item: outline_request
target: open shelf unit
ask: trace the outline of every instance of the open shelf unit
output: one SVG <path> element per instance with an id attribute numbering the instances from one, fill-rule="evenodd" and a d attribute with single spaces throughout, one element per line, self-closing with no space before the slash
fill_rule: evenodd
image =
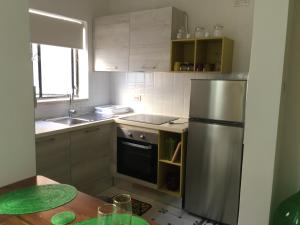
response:
<path id="1" fill-rule="evenodd" d="M 209 72 L 230 73 L 232 69 L 233 46 L 233 42 L 231 39 L 224 37 L 215 37 L 211 38 L 193 39 L 172 40 L 171 59 L 171 66 L 170 70 L 176 72 Z M 184 66 L 181 67 L 175 66 L 176 63 Z"/>
<path id="2" fill-rule="evenodd" d="M 176 62 L 180 62 L 188 64 L 191 64 L 190 68 L 191 67 L 190 71 L 194 71 L 195 69 L 195 45 L 196 41 L 194 40 L 191 39 L 187 40 L 176 40 L 172 41 L 172 45 L 171 64 L 171 71 L 174 71 L 174 67 Z"/>
<path id="3" fill-rule="evenodd" d="M 162 131 L 160 131 L 159 136 L 159 152 L 158 157 L 159 155 L 159 160 L 167 161 L 171 161 L 174 155 L 179 143 L 181 142 L 181 134 L 177 133 L 168 132 Z M 177 157 L 175 157 L 175 160 L 173 160 L 174 163 L 181 163 L 181 154 L 180 156 L 181 150 L 179 145 L 179 153 L 177 152 Z"/>
<path id="4" fill-rule="evenodd" d="M 187 133 L 176 133 L 161 131 L 159 133 L 158 158 L 158 189 L 163 192 L 179 197 L 182 196 L 184 185 L 184 172 L 185 168 L 184 165 L 185 159 L 186 145 Z"/>
<path id="5" fill-rule="evenodd" d="M 160 191 L 176 196 L 181 196 L 180 177 L 180 173 L 181 167 L 175 166 L 174 166 L 170 164 L 159 163 L 159 167 L 158 171 L 159 171 L 158 183 L 158 187 Z"/>

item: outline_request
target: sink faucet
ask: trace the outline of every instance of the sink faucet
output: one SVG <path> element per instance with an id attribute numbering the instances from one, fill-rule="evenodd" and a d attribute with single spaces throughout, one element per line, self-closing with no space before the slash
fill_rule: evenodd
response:
<path id="1" fill-rule="evenodd" d="M 69 118 L 72 118 L 75 113 L 76 115 L 76 111 L 72 106 L 74 105 L 72 104 L 74 99 L 74 95 L 72 94 L 67 95 L 69 96 L 69 107 L 68 112 Z"/>

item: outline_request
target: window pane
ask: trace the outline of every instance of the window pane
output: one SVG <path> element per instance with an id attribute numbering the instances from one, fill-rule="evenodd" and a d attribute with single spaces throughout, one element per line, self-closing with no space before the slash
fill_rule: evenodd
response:
<path id="1" fill-rule="evenodd" d="M 67 94 L 72 93 L 72 83 L 71 60 L 71 49 L 69 48 L 60 47 L 44 45 L 41 45 L 41 53 L 42 83 L 42 87 L 43 97 L 52 97 L 58 95 L 63 95 Z"/>
<path id="2" fill-rule="evenodd" d="M 40 93 L 39 92 L 39 87 L 38 70 L 38 51 L 37 44 L 32 44 L 32 57 L 33 69 L 33 73 L 34 85 L 36 88 L 36 96 L 38 97 Z"/>

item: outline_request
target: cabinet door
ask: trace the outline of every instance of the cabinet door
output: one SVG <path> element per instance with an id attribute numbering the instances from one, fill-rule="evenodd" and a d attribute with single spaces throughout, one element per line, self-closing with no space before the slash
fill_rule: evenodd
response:
<path id="1" fill-rule="evenodd" d="M 129 67 L 130 71 L 169 71 L 170 66 L 170 53 L 171 41 L 172 19 L 172 7 L 167 7 L 169 8 L 164 8 L 131 13 L 130 20 L 130 54 Z"/>
<path id="2" fill-rule="evenodd" d="M 100 180 L 107 180 L 112 177 L 110 171 L 110 167 L 113 145 L 113 127 L 110 123 L 109 125 L 103 125 L 82 130 L 75 132 L 71 133 L 71 169 L 72 183 L 77 187 L 82 190 L 88 191 L 86 187 L 97 183 L 101 184 Z M 99 190 L 102 188 L 98 186 Z"/>
<path id="3" fill-rule="evenodd" d="M 128 71 L 129 47 L 129 14 L 125 14 L 123 15 L 116 15 L 103 17 L 95 19 L 94 30 L 94 61 L 94 67 L 95 71 Z"/>
<path id="4" fill-rule="evenodd" d="M 68 134 L 63 134 L 61 135 L 57 135 L 49 137 L 37 139 L 36 142 L 36 160 L 37 174 L 45 176 L 50 178 L 61 183 L 71 183 L 70 158 L 70 139 Z"/>

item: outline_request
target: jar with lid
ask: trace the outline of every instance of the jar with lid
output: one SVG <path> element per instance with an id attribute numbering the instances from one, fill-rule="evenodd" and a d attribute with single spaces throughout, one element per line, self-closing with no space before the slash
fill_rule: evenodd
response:
<path id="1" fill-rule="evenodd" d="M 219 37 L 223 36 L 223 32 L 224 28 L 222 25 L 217 24 L 214 26 L 214 30 L 213 33 L 214 37 Z"/>
<path id="2" fill-rule="evenodd" d="M 203 38 L 205 35 L 205 28 L 203 27 L 197 26 L 195 29 L 195 38 Z"/>
<path id="3" fill-rule="evenodd" d="M 186 37 L 186 33 L 185 28 L 182 27 L 178 29 L 177 35 L 177 39 L 182 39 Z"/>

